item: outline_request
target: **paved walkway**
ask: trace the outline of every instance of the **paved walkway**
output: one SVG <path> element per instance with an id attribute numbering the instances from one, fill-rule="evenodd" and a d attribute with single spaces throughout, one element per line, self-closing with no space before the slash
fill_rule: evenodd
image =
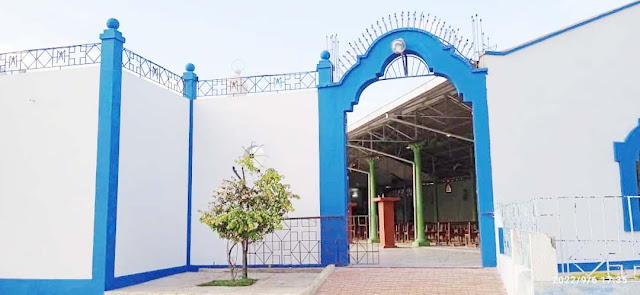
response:
<path id="1" fill-rule="evenodd" d="M 413 247 L 409 244 L 398 243 L 396 248 L 379 249 L 379 264 L 367 265 L 365 267 L 481 267 L 481 254 L 479 248 L 463 247 Z M 353 267 L 358 267 L 359 265 L 352 264 Z"/>
<path id="2" fill-rule="evenodd" d="M 136 285 L 128 287 L 105 292 L 105 295 L 169 295 L 185 295 L 226 294 L 240 295 L 247 294 L 271 295 L 280 294 L 298 294 L 312 283 L 322 269 L 295 269 L 290 272 L 277 272 L 277 269 L 272 272 L 263 272 L 249 271 L 249 277 L 259 279 L 253 285 L 245 287 L 198 287 L 197 284 L 208 282 L 215 279 L 229 279 L 229 273 L 219 269 L 182 273 Z"/>
<path id="3" fill-rule="evenodd" d="M 471 295 L 495 295 L 506 294 L 496 269 L 470 268 L 472 269 L 458 268 L 367 268 L 344 267 L 335 270 L 318 290 L 317 295 L 348 295 L 365 294 L 369 295 L 378 294 L 391 295 L 395 294 L 402 295 L 416 294 Z"/>

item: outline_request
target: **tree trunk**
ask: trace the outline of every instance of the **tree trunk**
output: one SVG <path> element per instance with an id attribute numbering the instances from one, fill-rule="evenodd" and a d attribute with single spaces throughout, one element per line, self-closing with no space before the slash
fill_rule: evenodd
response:
<path id="1" fill-rule="evenodd" d="M 231 280 L 235 280 L 236 276 L 236 271 L 235 273 L 236 267 L 235 261 L 232 258 L 232 252 L 237 243 L 233 243 L 233 244 L 230 248 L 229 246 L 229 242 L 227 242 L 227 250 L 228 248 L 227 257 L 228 263 L 230 270 Z"/>
<path id="2" fill-rule="evenodd" d="M 243 241 L 242 243 L 242 247 L 243 257 L 242 255 L 243 263 L 243 278 L 247 278 L 248 276 L 248 263 L 247 259 L 248 247 L 248 241 Z"/>

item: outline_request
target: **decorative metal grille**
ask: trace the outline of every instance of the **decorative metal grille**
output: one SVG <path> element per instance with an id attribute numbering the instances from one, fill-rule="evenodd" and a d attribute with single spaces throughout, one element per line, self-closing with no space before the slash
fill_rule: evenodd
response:
<path id="1" fill-rule="evenodd" d="M 51 48 L 35 49 L 5 53 L 0 53 L 0 74 L 9 74 L 22 71 L 47 69 L 71 66 L 95 64 L 100 63 L 101 51 L 101 43 L 92 43 L 90 44 L 85 44 Z"/>
<path id="2" fill-rule="evenodd" d="M 369 243 L 368 239 L 369 237 L 368 228 L 369 219 L 368 215 L 353 215 L 348 225 L 350 237 L 349 242 L 349 252 L 350 264 L 379 264 L 379 243 Z"/>
<path id="3" fill-rule="evenodd" d="M 514 229 L 527 232 L 538 232 L 538 217 L 536 213 L 536 199 L 527 201 L 500 206 L 501 215 L 503 220 L 503 228 Z"/>
<path id="4" fill-rule="evenodd" d="M 379 264 L 379 243 L 370 243 L 367 241 L 357 240 L 353 240 L 349 245 L 349 250 L 350 264 Z"/>
<path id="5" fill-rule="evenodd" d="M 417 77 L 432 76 L 433 74 L 428 66 L 425 61 L 421 58 L 415 55 L 411 54 L 407 54 L 405 55 L 401 55 L 395 58 L 386 68 L 384 74 L 379 80 L 386 80 L 409 77 Z"/>
<path id="6" fill-rule="evenodd" d="M 567 273 L 577 271 L 590 275 L 595 271 L 605 271 L 609 274 L 612 270 L 621 271 L 620 277 L 624 276 L 621 261 L 637 261 L 640 257 L 640 246 L 633 233 L 629 234 L 624 231 L 623 222 L 625 214 L 632 221 L 634 211 L 623 211 L 623 204 L 638 200 L 638 196 L 574 196 L 570 197 L 545 197 L 537 198 L 524 202 L 508 204 L 499 206 L 503 227 L 505 254 L 521 257 L 513 261 L 528 268 L 532 260 L 537 258 L 531 255 L 530 240 L 530 233 L 542 233 L 551 238 L 555 248 L 561 273 Z M 639 262 L 634 268 L 640 267 Z"/>
<path id="7" fill-rule="evenodd" d="M 310 71 L 306 72 L 301 72 L 271 75 L 224 78 L 218 79 L 202 80 L 198 82 L 198 97 L 216 96 L 237 95 L 256 93 L 274 92 L 292 90 L 296 90 L 316 88 L 318 84 L 318 75 L 317 71 Z"/>
<path id="8" fill-rule="evenodd" d="M 183 94 L 184 82 L 182 77 L 151 61 L 146 59 L 139 55 L 125 48 L 123 51 L 123 68 L 136 74 L 143 78 L 147 79 L 166 87 L 168 89 Z"/>
<path id="9" fill-rule="evenodd" d="M 320 238 L 320 229 L 321 217 L 312 217 L 310 218 L 290 218 L 282 221 L 283 228 L 268 235 L 261 241 L 249 244 L 248 259 L 250 265 L 293 265 L 320 264 L 320 253 L 321 249 Z"/>

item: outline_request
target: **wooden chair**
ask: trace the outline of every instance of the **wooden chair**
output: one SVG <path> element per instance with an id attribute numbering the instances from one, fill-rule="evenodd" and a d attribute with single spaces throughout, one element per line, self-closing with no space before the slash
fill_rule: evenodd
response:
<path id="1" fill-rule="evenodd" d="M 450 223 L 446 222 L 438 222 L 438 245 L 449 245 L 450 241 Z"/>
<path id="2" fill-rule="evenodd" d="M 429 241 L 434 244 L 437 245 L 437 234 L 438 232 L 437 227 L 437 223 L 428 222 L 426 223 L 425 232 L 426 236 Z"/>
<path id="3" fill-rule="evenodd" d="M 396 242 L 403 242 L 403 233 L 402 235 L 403 223 L 401 222 L 399 222 L 395 224 L 394 233 L 394 238 Z"/>
<path id="4" fill-rule="evenodd" d="M 404 238 L 404 242 L 408 242 L 413 240 L 414 227 L 412 222 L 406 222 L 405 225 L 403 232 Z"/>
<path id="5" fill-rule="evenodd" d="M 465 224 L 456 222 L 450 225 L 450 245 L 455 246 L 459 246 L 463 245 L 464 238 L 464 234 Z"/>

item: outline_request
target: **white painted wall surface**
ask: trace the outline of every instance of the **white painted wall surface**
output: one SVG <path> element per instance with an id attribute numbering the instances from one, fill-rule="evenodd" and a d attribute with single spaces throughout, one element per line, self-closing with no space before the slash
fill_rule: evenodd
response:
<path id="1" fill-rule="evenodd" d="M 504 56 L 483 56 L 481 63 L 489 69 L 487 82 L 494 197 L 495 202 L 504 204 L 528 200 L 537 197 L 605 196 L 621 194 L 618 165 L 614 160 L 613 142 L 622 141 L 637 124 L 640 113 L 640 83 L 638 83 L 640 59 L 634 58 L 634 52 L 640 52 L 640 39 L 636 38 L 636 29 L 640 24 L 640 6 L 635 6 Z M 627 233 L 622 232 L 622 211 L 619 215 L 607 214 L 607 222 L 594 222 L 594 232 L 608 238 L 630 238 Z M 573 208 L 573 204 L 560 204 L 562 214 L 570 216 L 567 208 Z M 585 221 L 576 225 L 581 232 L 588 231 Z M 612 259 L 639 259 L 628 255 L 618 255 Z"/>
<path id="2" fill-rule="evenodd" d="M 90 279 L 92 274 L 92 261 L 97 142 L 99 70 L 96 66 L 90 67 L 0 76 L 0 170 L 0 278 L 41 279 Z"/>
<path id="3" fill-rule="evenodd" d="M 187 217 L 189 101 L 180 95 L 125 71 L 123 75 L 122 94 L 118 199 L 115 270 L 115 277 L 186 265 L 186 239 Z"/>
<path id="4" fill-rule="evenodd" d="M 267 158 L 264 166 L 274 168 L 285 176 L 284 182 L 290 184 L 294 193 L 300 195 L 301 199 L 294 201 L 295 212 L 290 213 L 289 217 L 319 217 L 319 149 L 317 90 L 270 94 L 195 100 L 194 111 L 193 204 L 192 217 L 192 265 L 226 264 L 226 241 L 221 240 L 209 227 L 199 222 L 200 214 L 197 210 L 205 210 L 208 206 L 213 190 L 219 186 L 223 179 L 233 177 L 231 167 L 235 165 L 234 160 L 243 155 L 243 147 L 247 147 L 253 142 L 263 145 Z"/>

